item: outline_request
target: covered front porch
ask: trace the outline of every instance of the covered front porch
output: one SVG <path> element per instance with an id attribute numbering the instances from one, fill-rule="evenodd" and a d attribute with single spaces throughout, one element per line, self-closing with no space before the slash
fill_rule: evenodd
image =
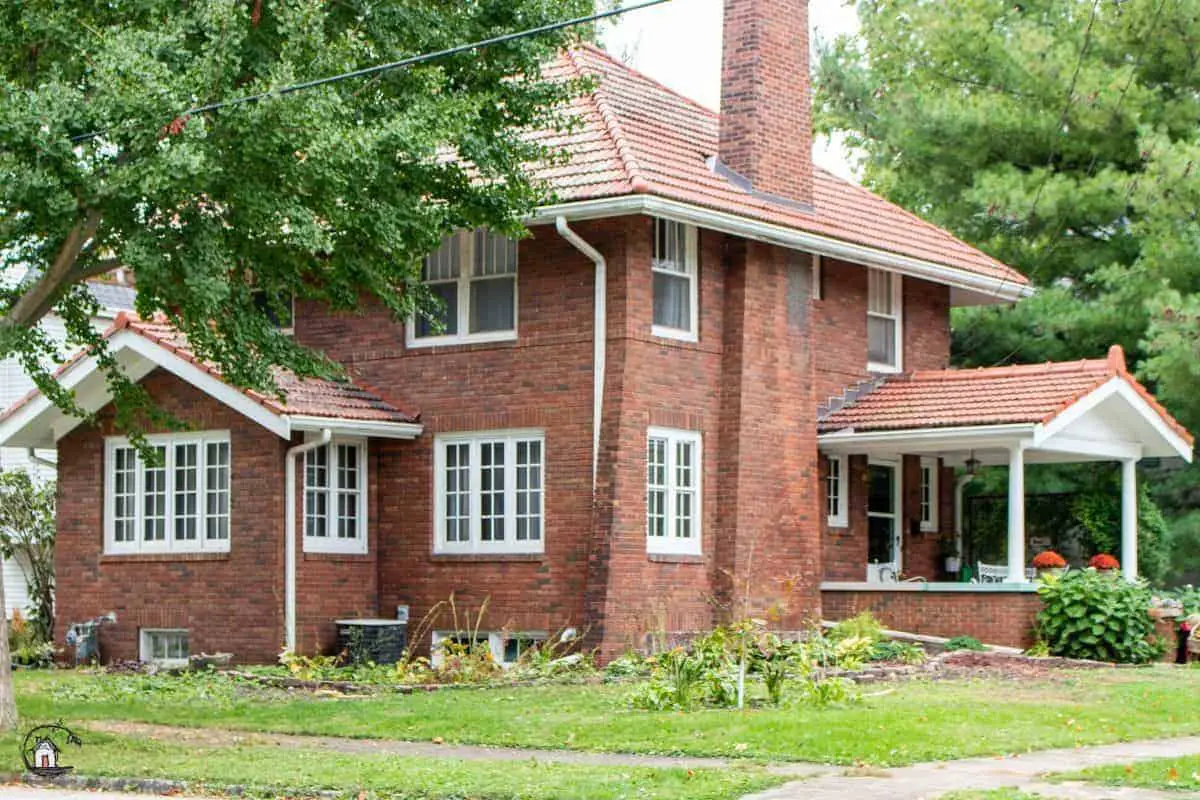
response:
<path id="1" fill-rule="evenodd" d="M 1034 464 L 1119 463 L 1121 479 L 1120 549 L 1116 554 L 1126 580 L 1138 579 L 1138 462 L 1144 458 L 1192 458 L 1193 439 L 1126 370 L 1122 351 L 1114 346 L 1106 359 L 1029 366 L 922 372 L 859 384 L 821 410 L 819 443 L 825 462 L 828 510 L 823 598 L 827 618 L 869 609 L 897 628 L 944 636 L 967 634 L 998 644 L 1024 645 L 1037 607 L 1031 549 L 1026 536 L 1026 466 Z M 963 552 L 963 489 L 982 467 L 1007 467 L 1007 533 L 1004 557 L 999 563 L 953 563 Z"/>

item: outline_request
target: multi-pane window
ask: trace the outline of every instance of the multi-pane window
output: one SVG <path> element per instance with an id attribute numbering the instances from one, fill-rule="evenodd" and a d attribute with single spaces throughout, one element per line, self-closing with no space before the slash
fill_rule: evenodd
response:
<path id="1" fill-rule="evenodd" d="M 187 663 L 189 656 L 189 632 L 185 629 L 140 629 L 140 661 L 168 665 L 175 665 Z"/>
<path id="2" fill-rule="evenodd" d="M 412 327 L 410 338 L 423 344 L 445 344 L 511 338 L 516 332 L 518 241 L 481 229 L 474 231 L 457 233 L 447 238 L 438 250 L 426 257 L 423 267 L 423 280 L 433 295 L 441 301 L 442 309 L 431 317 L 418 316 Z"/>
<path id="3" fill-rule="evenodd" d="M 829 527 L 844 527 L 848 524 L 847 507 L 847 491 L 848 485 L 846 471 L 846 456 L 831 456 L 826 459 L 826 503 L 827 519 Z"/>
<path id="4" fill-rule="evenodd" d="M 338 552 L 367 553 L 366 516 L 366 445 L 360 441 L 336 440 L 328 444 L 306 451 L 304 455 L 304 549 L 308 552 Z"/>
<path id="5" fill-rule="evenodd" d="M 937 458 L 922 458 L 920 462 L 920 526 L 922 531 L 936 531 L 938 527 L 938 485 Z"/>
<path id="6" fill-rule="evenodd" d="M 868 267 L 868 369 L 879 371 L 899 371 L 902 366 L 902 325 L 901 321 L 902 277 L 898 274 Z"/>
<path id="7" fill-rule="evenodd" d="M 544 536 L 544 435 L 539 431 L 440 435 L 435 442 L 435 552 L 456 553 L 497 552 L 542 553 Z"/>
<path id="8" fill-rule="evenodd" d="M 701 547 L 700 480 L 701 439 L 699 433 L 657 428 L 650 428 L 647 438 L 647 548 L 650 553 L 670 553 L 699 554 Z"/>
<path id="9" fill-rule="evenodd" d="M 653 280 L 653 334 L 672 338 L 695 339 L 697 334 L 697 282 L 696 231 L 694 227 L 670 220 L 655 218 L 653 224 L 652 276 Z"/>
<path id="10" fill-rule="evenodd" d="M 230 489 L 230 446 L 227 432 L 148 436 L 148 459 L 125 439 L 112 438 L 107 441 L 106 467 L 105 549 L 111 553 L 227 551 L 229 547 Z"/>

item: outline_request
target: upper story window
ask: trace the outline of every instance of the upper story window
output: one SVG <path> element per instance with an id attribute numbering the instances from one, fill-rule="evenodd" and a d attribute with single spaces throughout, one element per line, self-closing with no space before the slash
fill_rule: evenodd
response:
<path id="1" fill-rule="evenodd" d="M 698 432 L 651 428 L 647 437 L 647 550 L 651 553 L 695 554 L 701 553 L 701 507 L 700 503 L 701 461 L 701 438 Z"/>
<path id="2" fill-rule="evenodd" d="M 481 229 L 456 233 L 446 239 L 438 250 L 426 257 L 423 267 L 423 281 L 444 306 L 440 314 L 433 318 L 419 316 L 409 327 L 409 344 L 428 345 L 469 343 L 511 339 L 516 337 L 518 241 Z"/>
<path id="3" fill-rule="evenodd" d="M 113 437 L 106 440 L 105 469 L 105 552 L 119 554 L 148 553 L 227 552 L 230 548 L 230 481 L 231 457 L 228 432 L 195 433 L 147 436 L 147 442 L 156 456 L 153 462 L 147 461 L 126 439 Z"/>
<path id="4" fill-rule="evenodd" d="M 256 290 L 253 295 L 254 303 L 259 310 L 264 313 L 272 325 L 281 333 L 285 335 L 294 335 L 295 307 L 295 293 L 274 296 L 260 290 Z"/>
<path id="5" fill-rule="evenodd" d="M 541 553 L 544 549 L 545 443 L 541 430 L 439 435 L 435 440 L 434 491 L 435 513 L 435 553 Z"/>
<path id="6" fill-rule="evenodd" d="M 827 461 L 826 484 L 826 497 L 827 523 L 829 527 L 846 527 L 848 523 L 847 502 L 847 494 L 848 484 L 846 472 L 846 466 L 847 460 L 845 456 L 828 456 Z"/>
<path id="7" fill-rule="evenodd" d="M 655 218 L 652 263 L 653 285 L 653 319 L 652 332 L 657 336 L 696 341 L 698 326 L 698 284 L 697 235 L 695 227 L 674 221 Z"/>
<path id="8" fill-rule="evenodd" d="M 868 267 L 868 370 L 883 372 L 896 372 L 902 370 L 902 275 Z"/>
<path id="9" fill-rule="evenodd" d="M 920 527 L 922 531 L 932 532 L 938 530 L 938 463 L 936 458 L 921 458 L 920 463 Z"/>
<path id="10" fill-rule="evenodd" d="M 336 440 L 304 453 L 304 551 L 312 552 L 367 553 L 366 507 L 367 449 L 364 440 Z"/>

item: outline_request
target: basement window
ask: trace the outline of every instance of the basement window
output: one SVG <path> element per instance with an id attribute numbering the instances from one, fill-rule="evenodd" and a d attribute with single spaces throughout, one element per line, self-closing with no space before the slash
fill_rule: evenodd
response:
<path id="1" fill-rule="evenodd" d="M 190 655 L 189 644 L 189 631 L 185 629 L 141 629 L 140 634 L 139 660 L 164 666 L 182 666 L 187 664 Z"/>

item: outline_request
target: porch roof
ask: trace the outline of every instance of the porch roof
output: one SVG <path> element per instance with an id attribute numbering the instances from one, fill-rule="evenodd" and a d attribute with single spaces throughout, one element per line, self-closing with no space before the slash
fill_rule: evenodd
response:
<path id="1" fill-rule="evenodd" d="M 1127 370 L 1122 349 L 1114 345 L 1105 359 L 979 369 L 923 371 L 858 385 L 819 410 L 818 427 L 821 446 L 828 451 L 859 452 L 875 449 L 943 455 L 950 451 L 979 450 L 983 462 L 1007 460 L 998 453 L 1017 445 L 1043 454 L 1041 460 L 1108 460 L 1151 456 L 1192 458 L 1193 438 Z"/>
<path id="2" fill-rule="evenodd" d="M 301 378 L 286 370 L 276 370 L 274 377 L 282 397 L 236 386 L 225 380 L 217 366 L 198 357 L 189 346 L 186 337 L 163 319 L 143 320 L 130 313 L 121 313 L 103 335 L 110 353 L 127 376 L 136 382 L 160 367 L 286 439 L 298 432 L 329 429 L 336 434 L 390 438 L 414 438 L 423 430 L 415 414 L 398 408 L 373 390 L 355 381 Z M 50 448 L 56 442 L 84 420 L 64 413 L 36 389 L 0 415 L 0 446 Z M 93 354 L 84 350 L 73 357 L 55 373 L 60 385 L 74 392 L 77 403 L 87 412 L 95 412 L 112 400 L 103 372 Z"/>

